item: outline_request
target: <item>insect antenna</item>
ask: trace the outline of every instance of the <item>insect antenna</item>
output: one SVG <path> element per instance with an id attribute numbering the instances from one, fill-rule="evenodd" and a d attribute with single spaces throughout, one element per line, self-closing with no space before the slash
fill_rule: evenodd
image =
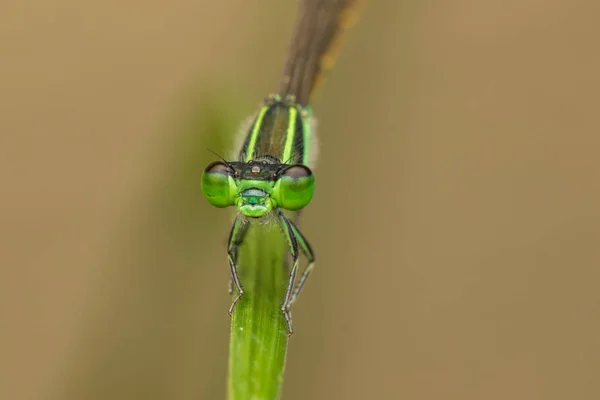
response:
<path id="1" fill-rule="evenodd" d="M 214 151 L 210 149 L 207 150 L 209 151 L 215 155 L 229 168 L 233 171 L 234 171 L 234 169 L 232 165 L 221 156 L 221 155 Z"/>

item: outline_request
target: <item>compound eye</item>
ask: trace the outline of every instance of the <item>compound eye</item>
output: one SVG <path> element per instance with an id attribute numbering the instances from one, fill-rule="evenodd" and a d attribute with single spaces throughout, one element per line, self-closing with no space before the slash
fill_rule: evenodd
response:
<path id="1" fill-rule="evenodd" d="M 295 179 L 310 177 L 313 175 L 311 170 L 307 167 L 303 165 L 299 164 L 295 165 L 293 165 L 285 170 L 282 174 L 282 176 L 290 178 Z"/>
<path id="2" fill-rule="evenodd" d="M 233 195 L 235 192 L 235 185 L 231 176 L 232 172 L 231 168 L 226 163 L 218 161 L 208 165 L 202 176 L 202 192 L 210 203 L 215 206 L 221 208 L 229 206 L 233 204 Z"/>
<path id="3" fill-rule="evenodd" d="M 228 165 L 221 161 L 217 161 L 210 164 L 205 168 L 204 173 L 213 173 L 217 174 L 230 175 L 232 171 Z"/>
<path id="4" fill-rule="evenodd" d="M 314 191 L 315 183 L 313 174 L 309 168 L 301 164 L 297 164 L 289 167 L 281 173 L 276 185 L 275 198 L 279 206 L 287 210 L 294 211 L 305 207 L 311 201 Z"/>

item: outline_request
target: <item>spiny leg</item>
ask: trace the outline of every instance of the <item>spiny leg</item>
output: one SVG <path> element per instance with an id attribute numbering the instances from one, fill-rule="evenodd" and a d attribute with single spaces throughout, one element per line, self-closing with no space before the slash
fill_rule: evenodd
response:
<path id="1" fill-rule="evenodd" d="M 238 214 L 235 220 L 230 233 L 228 241 L 228 259 L 230 267 L 229 292 L 231 295 L 233 292 L 233 288 L 232 281 L 238 290 L 238 294 L 233 301 L 228 312 L 231 316 L 234 307 L 238 300 L 240 299 L 244 292 L 239 280 L 239 277 L 237 271 L 237 252 L 238 248 L 242 243 L 245 235 L 248 229 L 248 224 L 244 221 L 242 216 Z"/>
<path id="2" fill-rule="evenodd" d="M 293 228 L 293 224 L 279 208 L 277 212 L 281 226 L 289 246 L 293 261 L 293 265 L 289 275 L 289 280 L 284 301 L 281 309 L 288 325 L 288 334 L 292 336 L 293 332 L 292 316 L 290 309 L 290 299 L 294 285 L 298 263 L 298 243 Z"/>
<path id="3" fill-rule="evenodd" d="M 229 274 L 227 275 L 229 276 L 228 283 L 228 294 L 231 295 L 233 294 L 233 278 L 230 270 Z M 225 245 L 229 252 L 229 242 L 231 235 L 231 231 L 230 234 L 226 241 Z M 237 263 L 237 256 L 235 260 L 234 258 L 234 263 Z M 236 249 L 236 254 L 237 252 L 237 247 Z M 229 260 L 229 255 L 228 258 Z"/>
<path id="4" fill-rule="evenodd" d="M 288 303 L 288 308 L 292 305 L 300 293 L 305 283 L 313 269 L 315 264 L 315 257 L 311 247 L 307 240 L 294 224 L 290 222 L 291 226 L 295 236 L 297 242 L 300 248 L 308 260 L 308 264 L 300 278 L 300 279 Z"/>

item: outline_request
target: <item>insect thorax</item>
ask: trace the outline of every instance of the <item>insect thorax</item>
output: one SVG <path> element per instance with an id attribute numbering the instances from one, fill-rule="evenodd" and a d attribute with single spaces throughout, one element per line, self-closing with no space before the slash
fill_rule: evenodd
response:
<path id="1" fill-rule="evenodd" d="M 283 100 L 278 96 L 271 96 L 265 101 L 265 105 L 258 112 L 245 134 L 245 138 L 241 149 L 239 153 L 238 160 L 242 162 L 261 161 L 271 164 L 307 164 L 309 155 L 311 134 L 309 109 L 298 105 L 290 98 Z"/>

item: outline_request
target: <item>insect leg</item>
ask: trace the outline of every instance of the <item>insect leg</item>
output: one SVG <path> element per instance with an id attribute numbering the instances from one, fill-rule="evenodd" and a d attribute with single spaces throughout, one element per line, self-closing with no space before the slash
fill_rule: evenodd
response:
<path id="1" fill-rule="evenodd" d="M 312 271 L 314 267 L 315 263 L 315 258 L 314 253 L 310 245 L 306 239 L 303 235 L 291 221 L 290 222 L 291 226 L 297 242 L 304 255 L 307 256 L 308 264 L 301 276 L 298 284 L 295 288 L 291 297 L 288 303 L 290 307 L 294 302 L 300 293 L 305 283 Z"/>
<path id="2" fill-rule="evenodd" d="M 232 280 L 238 290 L 238 294 L 233 301 L 229 309 L 229 315 L 231 315 L 234 307 L 238 300 L 240 299 L 244 292 L 239 280 L 237 269 L 237 252 L 238 248 L 242 243 L 245 235 L 248 229 L 249 224 L 246 223 L 240 215 L 237 215 L 231 230 L 228 241 L 228 259 L 230 267 L 230 276 L 229 285 L 230 295 L 233 291 Z"/>
<path id="3" fill-rule="evenodd" d="M 292 335 L 293 331 L 292 317 L 290 309 L 291 304 L 290 299 L 294 285 L 298 263 L 298 243 L 293 228 L 293 224 L 279 208 L 277 212 L 283 232 L 289 245 L 293 261 L 293 265 L 289 275 L 289 280 L 284 301 L 281 309 L 287 322 L 289 335 Z"/>

